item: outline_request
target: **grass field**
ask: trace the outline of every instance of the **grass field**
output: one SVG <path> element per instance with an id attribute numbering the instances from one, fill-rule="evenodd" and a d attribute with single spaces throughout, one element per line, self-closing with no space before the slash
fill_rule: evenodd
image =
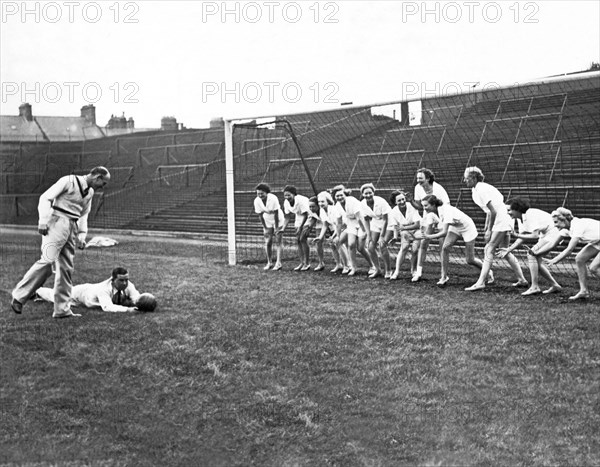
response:
<path id="1" fill-rule="evenodd" d="M 262 265 L 226 266 L 222 253 L 196 242 L 124 238 L 116 248 L 86 251 L 77 256 L 75 283 L 102 281 L 116 264 L 126 265 L 137 288 L 157 294 L 160 304 L 157 312 L 145 314 L 113 314 L 84 309 L 79 319 L 52 320 L 50 304 L 29 302 L 20 316 L 11 313 L 8 293 L 38 256 L 38 237 L 6 234 L 2 237 L 0 340 L 1 365 L 0 422 L 0 465 L 311 466 L 497 465 L 560 466 L 600 465 L 600 402 L 600 300 L 566 303 L 575 282 L 561 296 L 524 298 L 509 286 L 508 272 L 500 271 L 497 283 L 481 293 L 469 294 L 461 289 L 475 281 L 474 271 L 464 269 L 447 289 L 436 288 L 437 270 L 428 266 L 425 282 L 370 280 L 364 275 L 349 279 L 327 273 L 299 273 L 262 271 Z M 596 278 L 591 287 L 599 296 Z"/>

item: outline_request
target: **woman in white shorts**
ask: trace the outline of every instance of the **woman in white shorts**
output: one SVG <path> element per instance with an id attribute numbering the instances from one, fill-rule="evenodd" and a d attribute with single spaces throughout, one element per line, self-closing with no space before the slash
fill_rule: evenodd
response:
<path id="1" fill-rule="evenodd" d="M 369 208 L 375 216 L 370 219 L 370 232 L 371 236 L 368 245 L 369 256 L 373 261 L 373 267 L 369 272 L 369 278 L 374 278 L 382 274 L 380 267 L 379 259 L 381 259 L 384 265 L 384 278 L 389 279 L 391 275 L 390 265 L 391 261 L 387 244 L 384 240 L 391 210 L 390 206 L 384 198 L 375 195 L 375 186 L 371 183 L 363 185 L 360 190 L 363 197 L 361 202 Z"/>
<path id="2" fill-rule="evenodd" d="M 561 207 L 552 212 L 554 223 L 559 230 L 559 239 L 553 244 L 548 245 L 538 252 L 541 255 L 555 247 L 563 237 L 570 237 L 571 240 L 565 250 L 551 260 L 546 260 L 546 265 L 553 265 L 558 263 L 570 254 L 580 242 L 586 244 L 576 256 L 575 259 L 580 289 L 578 293 L 568 298 L 572 300 L 585 299 L 590 297 L 590 292 L 588 286 L 588 278 L 586 264 L 591 261 L 589 268 L 591 272 L 597 276 L 600 276 L 600 221 L 589 218 L 577 218 L 573 216 L 571 211 Z"/>
<path id="3" fill-rule="evenodd" d="M 374 213 L 365 205 L 350 195 L 351 191 L 346 189 L 343 185 L 337 185 L 332 191 L 334 197 L 337 202 L 336 206 L 338 215 L 338 220 L 336 225 L 337 243 L 347 245 L 349 252 L 348 256 L 350 269 L 347 276 L 354 276 L 357 271 L 356 255 L 357 251 L 365 258 L 371 267 L 373 267 L 373 263 L 365 246 L 366 239 L 370 237 L 370 226 L 365 217 L 374 217 Z M 346 226 L 345 230 L 341 231 L 344 224 Z"/>
<path id="4" fill-rule="evenodd" d="M 435 175 L 433 171 L 427 168 L 419 168 L 416 173 L 416 182 L 413 199 L 410 203 L 417 209 L 422 211 L 422 200 L 425 196 L 433 194 L 445 204 L 450 204 L 450 199 L 444 187 L 435 180 Z M 420 244 L 417 266 L 413 274 L 412 281 L 417 282 L 421 279 L 423 267 L 425 262 L 430 240 L 426 238 L 422 238 Z M 433 233 L 431 226 L 427 224 L 427 216 L 423 215 L 421 225 L 423 233 Z"/>
<path id="5" fill-rule="evenodd" d="M 438 218 L 438 225 L 441 224 L 441 228 L 438 233 L 425 234 L 424 237 L 430 239 L 442 238 L 445 237 L 441 250 L 441 277 L 437 284 L 439 286 L 445 286 L 449 280 L 448 271 L 450 250 L 461 236 L 465 243 L 465 259 L 468 264 L 474 266 L 480 270 L 483 268 L 483 263 L 475 257 L 474 251 L 475 241 L 478 235 L 477 229 L 472 219 L 467 215 L 458 209 L 448 204 L 444 204 L 442 200 L 438 199 L 435 195 L 427 195 L 422 200 L 424 211 Z"/>
<path id="6" fill-rule="evenodd" d="M 479 278 L 475 284 L 464 289 L 468 291 L 484 290 L 486 278 L 488 278 L 488 284 L 494 281 L 491 269 L 496 249 L 500 246 L 508 246 L 509 234 L 512 230 L 512 220 L 504 203 L 504 196 L 493 186 L 484 182 L 484 175 L 478 167 L 469 167 L 465 170 L 464 179 L 467 187 L 472 189 L 472 199 L 486 214 L 484 233 L 484 238 L 486 242 L 483 266 Z M 528 285 L 518 262 L 512 253 L 507 253 L 506 259 L 517 277 L 517 282 L 511 284 L 515 287 Z"/>
<path id="7" fill-rule="evenodd" d="M 317 234 L 323 230 L 323 223 L 320 214 L 320 210 L 316 196 L 309 198 L 309 207 L 308 218 L 304 226 L 305 234 L 306 238 L 310 237 L 314 227 L 317 232 Z M 318 263 L 314 270 L 319 271 L 323 270 L 325 266 L 324 261 L 324 256 L 323 243 L 314 241 L 318 238 L 313 238 L 309 243 L 316 243 L 317 254 L 318 258 Z"/>
<path id="8" fill-rule="evenodd" d="M 257 196 L 254 201 L 254 205 L 255 213 L 258 215 L 262 225 L 265 242 L 265 249 L 267 257 L 267 265 L 263 268 L 267 270 L 273 267 L 273 270 L 279 270 L 282 266 L 281 262 L 282 246 L 282 236 L 279 230 L 284 218 L 278 198 L 272 192 L 268 184 L 258 184 L 255 189 Z M 272 247 L 274 241 L 276 248 L 276 261 L 274 268 L 272 261 Z"/>
<path id="9" fill-rule="evenodd" d="M 336 265 L 331 271 L 333 273 L 340 271 L 346 275 L 349 271 L 347 264 L 347 259 L 344 245 L 340 245 L 339 250 L 333 241 L 337 235 L 335 229 L 337 222 L 336 210 L 333 199 L 329 193 L 325 191 L 320 193 L 316 198 L 319 210 L 318 214 L 320 219 L 316 224 L 316 228 L 320 229 L 316 236 L 311 242 L 316 245 L 320 260 L 323 261 L 323 245 L 325 240 L 328 240 Z M 321 270 L 316 267 L 314 271 Z M 312 204 L 313 197 L 309 200 Z M 311 203 L 311 210 L 313 209 Z"/>
<path id="10" fill-rule="evenodd" d="M 411 277 L 417 268 L 418 254 L 421 241 L 417 233 L 420 233 L 420 223 L 422 219 L 417 209 L 407 202 L 407 193 L 403 191 L 393 191 L 390 196 L 390 202 L 395 205 L 389 215 L 388 230 L 385 239 L 387 243 L 400 239 L 401 243 L 400 249 L 396 259 L 396 263 L 395 270 L 390 277 L 391 280 L 395 280 L 399 277 L 401 265 L 402 265 L 408 252 L 411 251 Z"/>
<path id="11" fill-rule="evenodd" d="M 546 294 L 559 292 L 563 289 L 554 278 L 543 262 L 544 255 L 539 254 L 542 248 L 550 244 L 554 244 L 559 237 L 559 232 L 554 223 L 551 214 L 536 208 L 531 208 L 528 199 L 516 198 L 508 202 L 510 217 L 520 222 L 520 233 L 513 233 L 517 240 L 507 248 L 501 249 L 496 255 L 502 259 L 526 241 L 538 241 L 531 249 L 526 246 L 528 253 L 528 265 L 531 275 L 531 286 L 520 295 L 527 296 L 541 293 Z M 550 282 L 551 286 L 542 292 L 539 286 L 539 274 Z"/>
<path id="12" fill-rule="evenodd" d="M 289 185 L 284 187 L 283 191 L 284 197 L 284 208 L 285 218 L 280 231 L 282 233 L 288 225 L 290 217 L 294 214 L 294 222 L 295 234 L 297 241 L 298 255 L 300 260 L 300 264 L 293 271 L 306 271 L 310 269 L 310 251 L 308 243 L 307 232 L 304 228 L 306 222 L 308 218 L 309 208 L 308 197 L 298 194 L 295 186 Z"/>

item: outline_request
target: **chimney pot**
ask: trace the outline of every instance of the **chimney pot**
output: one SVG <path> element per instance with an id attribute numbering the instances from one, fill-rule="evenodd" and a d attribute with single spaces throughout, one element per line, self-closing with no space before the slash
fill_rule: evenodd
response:
<path id="1" fill-rule="evenodd" d="M 92 104 L 88 104 L 90 105 L 83 106 L 81 109 L 81 117 L 85 119 L 89 124 L 94 125 L 96 124 L 95 106 Z"/>
<path id="2" fill-rule="evenodd" d="M 32 106 L 28 103 L 23 103 L 23 104 L 19 106 L 19 116 L 23 117 L 24 118 L 28 121 L 33 121 L 32 108 Z"/>

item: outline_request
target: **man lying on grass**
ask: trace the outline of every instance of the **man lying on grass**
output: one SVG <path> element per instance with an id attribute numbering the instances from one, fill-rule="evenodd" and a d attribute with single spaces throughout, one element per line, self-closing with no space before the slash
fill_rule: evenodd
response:
<path id="1" fill-rule="evenodd" d="M 96 284 L 83 284 L 72 287 L 71 306 L 83 306 L 89 308 L 100 307 L 103 311 L 110 312 L 120 312 L 153 311 L 156 307 L 157 302 L 153 295 L 146 293 L 141 295 L 129 280 L 128 270 L 120 266 L 113 269 L 111 278 Z M 38 289 L 36 293 L 38 298 L 44 301 L 53 302 L 54 298 L 54 290 L 43 287 Z"/>

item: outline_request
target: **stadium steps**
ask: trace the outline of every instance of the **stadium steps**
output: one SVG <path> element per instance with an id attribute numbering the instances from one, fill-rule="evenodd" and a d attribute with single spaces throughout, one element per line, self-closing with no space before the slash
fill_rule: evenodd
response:
<path id="1" fill-rule="evenodd" d="M 153 230 L 151 229 L 164 230 L 170 230 L 204 232 L 226 232 L 227 226 L 226 213 L 224 209 L 226 205 L 226 196 L 224 193 L 199 196 L 195 199 L 183 204 L 179 206 L 169 206 L 162 209 L 158 209 L 153 212 L 146 215 L 142 218 L 136 219 L 126 225 L 125 228 Z"/>

